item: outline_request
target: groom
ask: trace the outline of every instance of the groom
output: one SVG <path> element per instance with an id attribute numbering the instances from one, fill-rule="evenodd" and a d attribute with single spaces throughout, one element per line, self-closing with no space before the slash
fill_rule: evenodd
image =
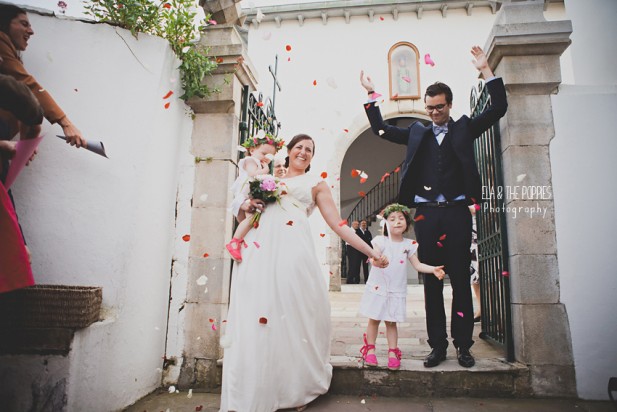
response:
<path id="1" fill-rule="evenodd" d="M 411 207 L 416 207 L 415 232 L 419 245 L 418 254 L 422 262 L 431 265 L 445 265 L 452 286 L 451 333 L 459 364 L 464 367 L 471 367 L 476 363 L 471 353 L 474 316 L 469 273 L 472 218 L 467 206 L 481 200 L 481 183 L 474 156 L 474 140 L 506 114 L 507 105 L 506 94 L 502 79 L 495 77 L 481 48 L 475 45 L 471 50 L 474 60 L 474 66 L 483 74 L 491 99 L 491 105 L 482 113 L 470 120 L 466 115 L 455 121 L 449 116 L 453 98 L 451 89 L 445 83 L 437 82 L 427 87 L 424 99 L 426 111 L 433 123 L 425 127 L 419 120 L 406 128 L 391 126 L 384 122 L 372 96 L 375 90 L 373 82 L 361 72 L 361 84 L 367 90 L 370 102 L 364 106 L 373 132 L 386 140 L 407 146 L 406 156 L 402 169 L 399 196 L 399 202 Z M 435 367 L 446 358 L 446 350 L 448 345 L 443 295 L 443 282 L 431 275 L 426 275 L 424 285 L 427 332 L 432 351 L 424 360 L 424 367 Z"/>

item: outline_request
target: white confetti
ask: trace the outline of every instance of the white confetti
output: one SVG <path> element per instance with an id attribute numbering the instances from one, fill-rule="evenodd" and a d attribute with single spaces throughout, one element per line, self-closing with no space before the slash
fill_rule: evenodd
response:
<path id="1" fill-rule="evenodd" d="M 247 149 L 244 147 L 239 145 L 237 148 L 238 151 L 243 152 L 247 152 Z"/>
<path id="2" fill-rule="evenodd" d="M 200 340 L 201 340 L 201 337 L 199 336 L 195 339 Z"/>
<path id="3" fill-rule="evenodd" d="M 168 388 L 169 393 L 174 393 L 176 390 L 175 385 L 174 387 L 173 385 Z"/>
<path id="4" fill-rule="evenodd" d="M 202 286 L 206 284 L 208 280 L 208 278 L 204 275 L 203 275 L 197 279 L 196 282 L 199 286 Z"/>
<path id="5" fill-rule="evenodd" d="M 206 287 L 204 291 L 204 295 L 205 294 L 208 292 L 208 288 Z"/>
<path id="6" fill-rule="evenodd" d="M 380 136 L 386 133 L 385 132 L 384 130 L 383 130 L 379 130 L 378 132 Z"/>
<path id="7" fill-rule="evenodd" d="M 38 91 L 42 93 L 43 92 L 46 90 L 43 88 L 39 89 Z"/>
<path id="8" fill-rule="evenodd" d="M 203 202 L 207 201 L 208 197 L 208 194 L 202 194 L 199 199 L 199 200 Z"/>
<path id="9" fill-rule="evenodd" d="M 231 338 L 227 335 L 225 335 L 220 338 L 220 343 L 221 347 L 225 348 L 229 348 L 231 346 L 232 342 Z"/>
<path id="10" fill-rule="evenodd" d="M 428 191 L 429 191 L 433 188 L 426 186 L 424 186 L 424 189 Z"/>
<path id="11" fill-rule="evenodd" d="M 518 183 L 519 182 L 520 182 L 525 179 L 526 175 L 527 174 L 521 174 L 519 175 L 518 175 L 516 179 Z"/>
<path id="12" fill-rule="evenodd" d="M 368 177 L 368 176 L 363 170 L 360 174 L 360 177 L 364 179 L 367 179 Z"/>
<path id="13" fill-rule="evenodd" d="M 187 396 L 187 398 L 190 398 L 188 399 L 192 398 L 192 389 L 189 389 Z"/>
<path id="14" fill-rule="evenodd" d="M 366 403 L 365 399 L 362 399 L 361 402 L 361 404 L 366 404 Z"/>

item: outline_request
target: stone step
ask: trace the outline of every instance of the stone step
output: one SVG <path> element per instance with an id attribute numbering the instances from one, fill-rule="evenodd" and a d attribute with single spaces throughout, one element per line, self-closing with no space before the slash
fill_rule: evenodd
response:
<path id="1" fill-rule="evenodd" d="M 459 365 L 454 355 L 449 353 L 447 359 L 435 368 L 425 368 L 421 359 L 402 359 L 399 371 L 389 371 L 386 366 L 372 367 L 363 367 L 358 358 L 343 356 L 332 356 L 331 360 L 334 370 L 329 393 L 339 395 L 398 397 L 472 397 L 519 398 L 532 396 L 528 367 L 518 363 L 510 363 L 500 359 L 476 359 L 476 365 L 471 368 L 464 368 Z M 387 365 L 386 356 L 377 358 L 381 365 Z"/>

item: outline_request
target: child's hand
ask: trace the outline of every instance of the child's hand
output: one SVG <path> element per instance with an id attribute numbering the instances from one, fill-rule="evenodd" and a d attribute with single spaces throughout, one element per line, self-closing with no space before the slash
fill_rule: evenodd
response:
<path id="1" fill-rule="evenodd" d="M 384 255 L 379 256 L 381 257 L 375 258 L 376 257 L 371 258 L 371 262 L 373 266 L 381 268 L 384 268 L 388 266 L 389 264 L 389 262 L 386 256 Z"/>
<path id="2" fill-rule="evenodd" d="M 444 266 L 443 265 L 441 266 L 434 267 L 433 272 L 433 273 L 439 280 L 443 280 L 446 274 L 444 270 L 443 271 Z"/>

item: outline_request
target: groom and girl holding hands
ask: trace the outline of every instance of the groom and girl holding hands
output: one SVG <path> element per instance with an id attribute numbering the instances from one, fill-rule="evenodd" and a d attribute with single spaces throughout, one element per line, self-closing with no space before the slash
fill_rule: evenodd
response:
<path id="1" fill-rule="evenodd" d="M 451 332 L 459 365 L 470 368 L 476 363 L 471 353 L 474 318 L 469 272 L 472 219 L 468 206 L 481 200 L 481 185 L 473 150 L 474 140 L 506 114 L 507 104 L 503 80 L 494 77 L 482 48 L 475 46 L 471 49 L 474 65 L 482 74 L 491 97 L 491 105 L 474 119 L 464 116 L 456 121 L 450 118 L 453 96 L 449 87 L 440 82 L 429 85 L 424 96 L 426 111 L 432 122 L 426 126 L 418 121 L 403 129 L 384 122 L 379 109 L 372 98 L 376 88 L 370 78 L 361 73 L 360 80 L 370 99 L 364 105 L 373 133 L 386 140 L 406 146 L 398 203 L 387 206 L 381 213 L 384 234 L 374 238 L 371 247 L 342 221 L 327 183 L 309 172 L 311 161 L 317 150 L 311 136 L 299 134 L 287 143 L 286 174 L 277 184 L 284 195 L 267 204 L 237 187 L 233 210 L 240 221 L 249 220 L 258 224 L 243 224 L 227 247 L 238 264 L 234 265 L 229 310 L 222 344 L 224 351 L 221 411 L 272 411 L 291 408 L 303 411 L 311 401 L 328 391 L 332 374 L 330 362 L 330 307 L 327 288 L 317 256 L 308 218 L 316 206 L 330 228 L 349 245 L 371 259 L 372 268 L 360 306 L 360 313 L 369 318 L 361 352 L 364 364 L 376 366 L 375 343 L 380 322 L 385 321 L 388 346 L 388 369 L 399 369 L 402 353 L 398 346 L 397 323 L 405 320 L 406 281 L 407 265 L 412 264 L 418 272 L 426 273 L 424 285 L 428 342 L 433 351 L 424 360 L 424 367 L 435 367 L 446 359 L 448 340 L 443 294 L 443 278 L 447 272 L 452 285 Z M 274 136 L 266 135 L 253 137 L 246 147 L 253 160 L 243 162 L 243 180 L 268 172 L 268 165 L 283 143 Z M 413 219 L 416 240 L 403 238 Z M 265 188 L 267 178 L 261 178 L 260 185 Z M 412 217 L 411 208 L 417 209 Z"/>

